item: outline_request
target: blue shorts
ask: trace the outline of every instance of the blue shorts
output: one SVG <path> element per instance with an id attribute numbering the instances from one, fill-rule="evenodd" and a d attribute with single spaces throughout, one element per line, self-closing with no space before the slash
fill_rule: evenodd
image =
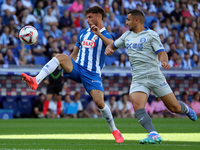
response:
<path id="1" fill-rule="evenodd" d="M 63 76 L 66 77 L 67 77 L 79 83 L 83 83 L 84 88 L 85 88 L 88 93 L 89 95 L 90 93 L 90 91 L 94 89 L 99 90 L 103 92 L 104 92 L 102 81 L 100 75 L 98 73 L 92 72 L 88 70 L 82 66 L 78 64 L 71 58 L 73 66 L 73 69 L 71 73 L 66 73 L 63 69 Z"/>

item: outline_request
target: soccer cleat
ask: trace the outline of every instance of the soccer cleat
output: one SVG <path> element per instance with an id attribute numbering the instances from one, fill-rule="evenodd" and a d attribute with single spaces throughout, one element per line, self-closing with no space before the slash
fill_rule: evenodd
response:
<path id="1" fill-rule="evenodd" d="M 118 129 L 112 132 L 112 133 L 117 143 L 123 143 L 124 141 L 124 139 L 119 130 Z"/>
<path id="2" fill-rule="evenodd" d="M 22 78 L 32 90 L 36 90 L 38 86 L 37 82 L 36 81 L 36 77 L 32 77 L 27 75 L 28 74 L 23 73 L 21 74 Z"/>
<path id="3" fill-rule="evenodd" d="M 186 114 L 192 121 L 196 121 L 197 119 L 196 113 L 190 108 L 189 109 L 189 110 L 187 114 Z"/>
<path id="4" fill-rule="evenodd" d="M 149 134 L 147 138 L 144 139 L 139 141 L 140 144 L 158 144 L 162 142 L 163 140 L 159 134 L 151 133 L 153 134 Z"/>

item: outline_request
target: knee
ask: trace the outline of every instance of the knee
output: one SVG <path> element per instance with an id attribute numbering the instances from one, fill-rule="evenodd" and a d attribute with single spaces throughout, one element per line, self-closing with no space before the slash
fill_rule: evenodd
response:
<path id="1" fill-rule="evenodd" d="M 59 61 L 61 65 L 62 63 L 62 62 L 66 61 L 70 59 L 70 57 L 64 54 L 58 54 L 55 56 Z"/>
<path id="2" fill-rule="evenodd" d="M 104 101 L 103 101 L 99 99 L 100 100 L 98 100 L 95 102 L 97 107 L 100 109 L 102 109 L 106 106 L 105 105 Z"/>

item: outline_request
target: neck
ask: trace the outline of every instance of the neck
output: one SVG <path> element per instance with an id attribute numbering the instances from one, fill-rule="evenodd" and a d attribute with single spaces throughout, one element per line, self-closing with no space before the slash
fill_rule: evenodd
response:
<path id="1" fill-rule="evenodd" d="M 143 26 L 138 26 L 134 32 L 137 33 L 139 33 L 143 31 L 144 30 L 145 30 L 144 26 L 142 25 Z"/>

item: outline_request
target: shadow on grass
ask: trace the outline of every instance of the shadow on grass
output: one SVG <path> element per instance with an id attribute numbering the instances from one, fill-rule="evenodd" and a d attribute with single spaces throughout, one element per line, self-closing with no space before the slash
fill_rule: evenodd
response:
<path id="1" fill-rule="evenodd" d="M 196 150 L 200 149 L 200 143 L 196 142 L 179 142 L 165 141 L 161 144 L 147 145 L 141 145 L 140 146 L 139 141 L 132 140 L 134 141 L 128 140 L 123 143 L 117 143 L 116 144 L 114 140 L 66 140 L 61 140 L 53 139 L 55 140 L 49 139 L 0 139 L 0 150 L 3 149 L 32 149 L 53 149 L 74 150 L 162 150 L 186 150 L 191 149 Z"/>

